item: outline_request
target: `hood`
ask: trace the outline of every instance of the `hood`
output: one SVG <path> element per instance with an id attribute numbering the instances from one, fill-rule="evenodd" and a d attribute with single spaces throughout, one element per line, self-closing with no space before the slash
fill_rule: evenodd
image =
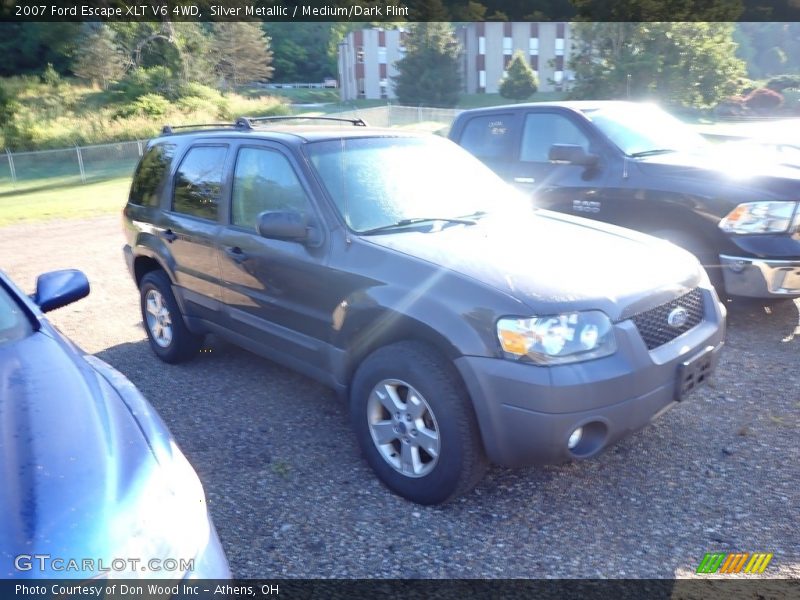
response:
<path id="1" fill-rule="evenodd" d="M 447 225 L 441 231 L 429 232 L 408 231 L 369 237 L 372 242 L 446 268 L 513 296 L 530 307 L 534 314 L 550 314 L 567 310 L 601 309 L 615 321 L 646 310 L 676 297 L 699 284 L 702 270 L 693 256 L 671 244 L 628 230 L 585 219 L 540 210 L 488 216 L 481 219 L 474 225 Z"/>
<path id="2" fill-rule="evenodd" d="M 680 177 L 685 178 L 702 177 L 706 182 L 710 178 L 717 181 L 722 185 L 732 185 L 752 189 L 754 193 L 767 193 L 776 197 L 794 200 L 800 195 L 800 169 L 778 164 L 774 161 L 759 157 L 758 153 L 720 149 L 713 152 L 674 152 L 633 159 L 643 174 Z"/>
<path id="3" fill-rule="evenodd" d="M 46 571 L 17 572 L 14 568 L 14 558 L 20 554 L 45 554 L 67 560 L 90 558 L 97 560 L 120 556 L 131 530 L 120 522 L 121 515 L 130 518 L 130 506 L 139 490 L 140 483 L 156 466 L 155 459 L 137 422 L 114 389 L 62 340 L 43 329 L 23 339 L 0 347 L 0 540 L 0 577 L 49 576 Z M 61 577 L 73 577 L 79 574 L 57 573 Z"/>

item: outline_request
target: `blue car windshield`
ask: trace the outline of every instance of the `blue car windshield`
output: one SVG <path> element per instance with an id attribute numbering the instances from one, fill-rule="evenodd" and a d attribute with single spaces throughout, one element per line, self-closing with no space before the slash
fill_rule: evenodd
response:
<path id="1" fill-rule="evenodd" d="M 432 135 L 428 137 L 380 137 L 346 138 L 310 143 L 307 148 L 310 161 L 349 227 L 359 233 L 399 224 L 411 224 L 423 221 L 449 220 L 466 223 L 487 213 L 519 206 L 522 200 L 515 191 L 478 160 L 451 142 Z"/>
<path id="2" fill-rule="evenodd" d="M 30 322 L 20 306 L 10 295 L 5 288 L 0 285 L 0 346 L 4 345 L 23 338 L 31 334 L 32 330 Z"/>

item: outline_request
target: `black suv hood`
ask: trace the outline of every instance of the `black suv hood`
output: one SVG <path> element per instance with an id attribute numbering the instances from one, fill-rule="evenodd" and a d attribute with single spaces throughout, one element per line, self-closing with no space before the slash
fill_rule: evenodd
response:
<path id="1" fill-rule="evenodd" d="M 487 216 L 474 225 L 448 225 L 438 232 L 409 231 L 369 237 L 370 241 L 443 267 L 511 295 L 540 314 L 553 311 L 600 309 L 616 320 L 676 297 L 700 283 L 701 270 L 695 258 L 677 247 L 657 239 L 625 229 L 588 220 L 541 210 L 511 214 Z"/>
<path id="2" fill-rule="evenodd" d="M 685 179 L 698 179 L 706 183 L 715 180 L 721 185 L 738 187 L 750 190 L 751 200 L 779 198 L 794 200 L 800 195 L 800 169 L 776 164 L 761 160 L 749 153 L 720 151 L 715 153 L 707 152 L 674 152 L 634 159 L 643 175 L 649 177 L 671 177 Z M 768 194 L 770 198 L 764 198 L 762 194 Z"/>

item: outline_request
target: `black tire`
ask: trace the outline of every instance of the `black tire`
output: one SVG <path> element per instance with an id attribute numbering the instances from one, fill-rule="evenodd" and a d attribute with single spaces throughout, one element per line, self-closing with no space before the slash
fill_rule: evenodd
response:
<path id="1" fill-rule="evenodd" d="M 190 359 L 197 354 L 203 342 L 204 336 L 195 334 L 188 330 L 172 291 L 170 280 L 164 271 L 156 270 L 145 274 L 140 283 L 140 304 L 143 322 L 152 350 L 163 361 L 169 363 L 179 363 Z M 165 335 L 166 320 L 169 320 L 170 336 Z M 155 306 L 163 310 L 157 315 L 152 312 Z M 148 301 L 156 301 L 148 310 Z M 159 320 L 160 315 L 164 320 Z"/>
<path id="2" fill-rule="evenodd" d="M 428 505 L 446 502 L 471 490 L 482 478 L 488 466 L 471 402 L 460 378 L 453 365 L 430 346 L 416 342 L 401 342 L 378 349 L 367 357 L 358 368 L 351 385 L 350 400 L 351 421 L 362 452 L 380 480 L 392 491 L 416 503 Z M 394 395 L 407 410 L 391 416 L 380 396 L 390 394 L 393 389 Z M 379 427 L 390 436 L 396 435 L 397 439 L 381 444 L 372 437 L 378 435 Z M 426 448 L 436 449 L 439 455 L 428 454 Z M 432 431 L 436 433 L 437 445 L 433 442 Z M 385 393 L 373 393 L 377 389 Z M 415 459 L 404 462 L 407 457 Z"/>

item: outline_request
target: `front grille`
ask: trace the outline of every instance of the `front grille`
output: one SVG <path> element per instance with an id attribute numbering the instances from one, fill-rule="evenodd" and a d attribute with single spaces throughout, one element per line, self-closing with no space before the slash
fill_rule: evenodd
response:
<path id="1" fill-rule="evenodd" d="M 703 297 L 700 289 L 696 288 L 684 295 L 650 310 L 633 316 L 632 318 L 649 351 L 671 341 L 700 323 L 703 318 Z M 686 321 L 678 327 L 669 324 L 668 319 L 670 314 L 679 307 L 684 308 L 688 314 Z"/>

